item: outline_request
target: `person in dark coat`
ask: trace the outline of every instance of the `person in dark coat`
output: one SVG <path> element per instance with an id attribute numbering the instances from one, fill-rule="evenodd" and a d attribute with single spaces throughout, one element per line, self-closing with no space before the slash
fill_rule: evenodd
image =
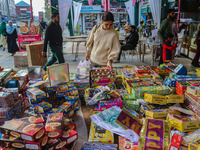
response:
<path id="1" fill-rule="evenodd" d="M 118 58 L 116 62 L 120 62 L 120 58 L 121 58 L 122 51 L 132 50 L 135 49 L 135 48 L 137 45 L 139 38 L 139 36 L 136 30 L 136 27 L 133 25 L 130 26 L 131 31 L 130 35 L 125 38 L 125 42 L 123 43 L 121 43 L 121 50 Z"/>
<path id="2" fill-rule="evenodd" d="M 6 29 L 6 33 L 8 48 L 8 52 L 13 54 L 11 55 L 13 56 L 18 50 L 19 52 L 19 48 L 16 42 L 17 36 L 17 32 L 15 27 L 13 27 L 12 22 L 13 21 L 9 21 L 9 25 Z"/>

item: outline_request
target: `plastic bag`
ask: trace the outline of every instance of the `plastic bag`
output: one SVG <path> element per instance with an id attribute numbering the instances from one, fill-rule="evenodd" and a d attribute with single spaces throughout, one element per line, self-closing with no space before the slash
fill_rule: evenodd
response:
<path id="1" fill-rule="evenodd" d="M 83 62 L 82 60 L 80 61 L 78 66 L 81 67 L 89 67 L 90 65 L 89 61 L 84 60 Z"/>

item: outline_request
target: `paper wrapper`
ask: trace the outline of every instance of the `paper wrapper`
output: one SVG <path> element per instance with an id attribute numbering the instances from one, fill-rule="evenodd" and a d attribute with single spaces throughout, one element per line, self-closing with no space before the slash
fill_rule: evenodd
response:
<path id="1" fill-rule="evenodd" d="M 140 147 L 139 148 L 140 150 L 155 149 L 164 150 L 168 150 L 169 142 L 169 138 L 170 129 L 168 121 L 152 119 L 145 119 L 143 127 L 140 134 L 140 138 L 139 143 Z"/>

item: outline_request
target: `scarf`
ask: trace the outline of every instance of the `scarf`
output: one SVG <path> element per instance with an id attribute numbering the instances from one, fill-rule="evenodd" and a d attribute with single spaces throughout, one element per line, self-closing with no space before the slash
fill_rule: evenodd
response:
<path id="1" fill-rule="evenodd" d="M 15 28 L 15 27 L 9 25 L 6 30 L 6 31 L 8 34 L 12 34 L 14 32 Z"/>
<path id="2" fill-rule="evenodd" d="M 0 35 L 5 35 L 6 28 L 6 24 L 3 20 L 0 26 Z"/>

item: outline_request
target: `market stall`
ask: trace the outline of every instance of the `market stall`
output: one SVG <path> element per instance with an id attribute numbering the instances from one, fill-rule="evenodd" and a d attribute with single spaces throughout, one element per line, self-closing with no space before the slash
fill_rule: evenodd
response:
<path id="1" fill-rule="evenodd" d="M 194 146 L 199 146 L 199 120 L 200 113 L 199 109 L 200 83 L 200 70 L 193 71 L 189 71 L 181 64 L 177 65 L 170 63 L 159 67 L 151 66 L 138 66 L 122 67 L 110 69 L 106 68 L 90 68 L 88 62 L 84 61 L 79 63 L 75 73 L 70 73 L 68 64 L 66 63 L 48 67 L 47 75 L 42 75 L 40 66 L 29 67 L 24 70 L 14 70 L 1 68 L 0 75 L 0 116 L 1 130 L 0 147 L 5 148 L 36 149 L 86 149 L 99 149 L 103 147 L 110 150 L 139 149 L 154 149 L 155 146 L 162 150 L 168 149 L 172 150 L 174 146 L 178 149 L 190 149 Z M 85 119 L 81 109 L 83 103 L 85 109 L 92 110 L 90 119 Z M 90 124 L 90 128 L 86 128 L 86 124 Z"/>

